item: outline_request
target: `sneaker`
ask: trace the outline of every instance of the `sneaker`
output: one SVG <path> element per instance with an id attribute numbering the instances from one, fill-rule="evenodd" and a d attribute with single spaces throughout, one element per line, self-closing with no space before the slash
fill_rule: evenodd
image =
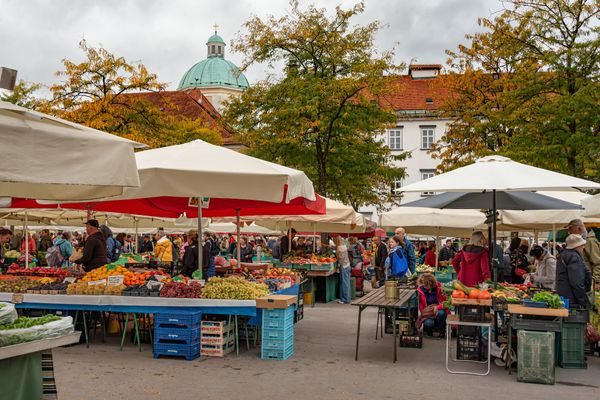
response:
<path id="1" fill-rule="evenodd" d="M 440 339 L 444 339 L 446 336 L 446 335 L 445 331 L 441 331 L 443 332 L 440 332 L 438 336 Z"/>
<path id="2" fill-rule="evenodd" d="M 341 300 L 337 300 L 337 303 L 342 304 L 346 304 Z"/>

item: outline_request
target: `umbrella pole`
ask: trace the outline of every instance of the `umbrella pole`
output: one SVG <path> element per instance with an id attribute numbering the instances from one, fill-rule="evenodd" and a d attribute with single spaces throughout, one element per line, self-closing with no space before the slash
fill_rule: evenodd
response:
<path id="1" fill-rule="evenodd" d="M 236 252 L 236 256 L 238 264 L 238 268 L 242 267 L 241 266 L 241 257 L 240 236 L 240 209 L 236 209 L 236 233 L 237 239 Z"/>
<path id="2" fill-rule="evenodd" d="M 135 244 L 134 250 L 135 254 L 138 254 L 138 245 L 139 241 L 138 232 L 138 220 L 135 216 L 134 218 L 135 224 L 135 239 L 134 246 Z"/>
<path id="3" fill-rule="evenodd" d="M 313 253 L 316 253 L 316 223 L 313 222 L 312 224 L 313 228 Z"/>
<path id="4" fill-rule="evenodd" d="M 287 222 L 288 228 L 287 234 L 288 236 L 288 253 L 291 252 L 292 247 L 291 240 L 291 222 L 289 221 Z"/>
<path id="5" fill-rule="evenodd" d="M 203 197 L 199 196 L 198 201 L 197 225 L 198 227 L 198 262 L 197 269 L 202 279 L 203 250 L 203 245 L 202 238 L 203 240 L 202 225 L 202 198 Z"/>
<path id="6" fill-rule="evenodd" d="M 554 222 L 552 225 L 552 240 L 553 254 L 556 258 L 556 227 Z"/>
<path id="7" fill-rule="evenodd" d="M 438 268 L 439 264 L 439 239 L 440 241 L 439 232 L 439 226 L 438 228 L 438 232 L 435 239 L 435 243 L 436 249 L 435 253 L 436 257 L 435 264 L 436 269 Z"/>
<path id="8" fill-rule="evenodd" d="M 493 240 L 490 247 L 492 254 L 492 263 L 494 278 L 494 288 L 497 289 L 498 271 L 498 261 L 496 258 L 496 238 L 497 232 L 496 215 L 497 211 L 496 196 L 496 191 L 494 188 L 493 193 L 493 201 L 492 220 Z"/>
<path id="9" fill-rule="evenodd" d="M 28 222 L 28 215 L 27 211 L 25 211 L 24 222 L 24 230 L 25 250 L 25 268 L 29 268 L 29 253 Z"/>

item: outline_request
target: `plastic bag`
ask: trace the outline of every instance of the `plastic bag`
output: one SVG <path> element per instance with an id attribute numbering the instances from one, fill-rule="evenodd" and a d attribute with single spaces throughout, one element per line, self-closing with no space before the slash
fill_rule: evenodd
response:
<path id="1" fill-rule="evenodd" d="M 14 305 L 10 303 L 0 302 L 0 325 L 12 323 L 18 316 L 17 312 Z"/>
<path id="2" fill-rule="evenodd" d="M 73 318 L 69 316 L 45 324 L 22 329 L 0 330 L 0 347 L 38 340 L 67 335 L 74 332 Z"/>

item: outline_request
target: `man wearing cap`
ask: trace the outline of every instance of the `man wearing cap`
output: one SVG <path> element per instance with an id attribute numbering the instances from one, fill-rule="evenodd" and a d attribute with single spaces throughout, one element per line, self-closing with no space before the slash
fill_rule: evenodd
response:
<path id="1" fill-rule="evenodd" d="M 569 300 L 571 306 L 578 306 L 584 308 L 588 308 L 588 298 L 586 292 L 586 283 L 590 278 L 589 271 L 586 270 L 583 260 L 583 251 L 586 241 L 580 234 L 570 234 L 566 239 L 566 248 L 561 254 L 558 260 L 556 270 L 556 292 Z"/>
<path id="2" fill-rule="evenodd" d="M 106 240 L 99 228 L 99 222 L 95 219 L 90 219 L 85 223 L 87 236 L 84 246 L 82 259 L 76 260 L 77 264 L 82 264 L 85 271 L 89 271 L 98 268 L 107 264 L 107 257 Z"/>

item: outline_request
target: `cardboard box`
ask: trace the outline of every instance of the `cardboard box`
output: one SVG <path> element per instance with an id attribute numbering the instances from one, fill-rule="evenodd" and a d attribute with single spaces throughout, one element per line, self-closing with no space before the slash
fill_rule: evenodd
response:
<path id="1" fill-rule="evenodd" d="M 292 305 L 297 303 L 297 296 L 291 295 L 270 295 L 257 299 L 256 300 L 256 307 L 266 309 L 285 309 Z"/>

